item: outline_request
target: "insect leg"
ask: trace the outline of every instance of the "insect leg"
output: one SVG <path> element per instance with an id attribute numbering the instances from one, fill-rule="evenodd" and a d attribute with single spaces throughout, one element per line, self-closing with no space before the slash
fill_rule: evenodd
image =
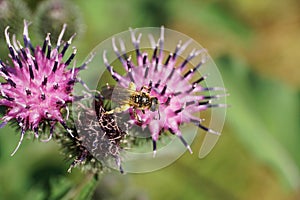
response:
<path id="1" fill-rule="evenodd" d="M 125 104 L 119 107 L 116 107 L 116 108 L 109 111 L 106 111 L 105 114 L 107 114 L 120 113 L 129 109 L 130 107 L 130 105 L 129 104 Z"/>
<path id="2" fill-rule="evenodd" d="M 135 119 L 140 123 L 144 123 L 143 122 L 140 117 L 136 112 L 136 110 L 134 107 L 133 111 Z"/>
<path id="3" fill-rule="evenodd" d="M 113 114 L 115 111 L 115 109 L 111 109 L 113 110 L 107 111 L 103 114 Z"/>
<path id="4" fill-rule="evenodd" d="M 119 113 L 127 110 L 131 107 L 130 106 L 129 104 L 123 104 L 125 105 L 121 105 L 120 107 L 115 108 L 115 112 Z"/>

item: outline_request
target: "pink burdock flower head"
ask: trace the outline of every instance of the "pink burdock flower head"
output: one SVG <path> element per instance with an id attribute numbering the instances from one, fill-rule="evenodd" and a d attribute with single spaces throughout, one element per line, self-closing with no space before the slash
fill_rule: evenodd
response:
<path id="1" fill-rule="evenodd" d="M 66 42 L 62 43 L 62 39 L 67 25 L 64 25 L 57 41 L 57 43 L 53 48 L 50 42 L 50 34 L 48 33 L 42 46 L 33 47 L 28 34 L 28 22 L 24 21 L 24 33 L 23 31 L 24 46 L 13 37 L 13 43 L 11 43 L 8 30 L 9 26 L 5 30 L 5 36 L 13 66 L 0 61 L 0 76 L 6 81 L 1 83 L 0 90 L 1 94 L 0 105 L 5 106 L 7 110 L 6 114 L 1 118 L 2 122 L 1 127 L 11 120 L 16 120 L 21 130 L 21 137 L 17 147 L 12 155 L 17 151 L 23 139 L 24 134 L 28 130 L 34 131 L 35 137 L 39 137 L 38 129 L 41 124 L 50 125 L 50 135 L 47 141 L 51 139 L 53 133 L 54 125 L 58 122 L 71 134 L 71 130 L 67 127 L 66 122 L 62 114 L 63 110 L 66 110 L 66 119 L 69 112 L 67 105 L 75 99 L 71 94 L 78 72 L 86 66 L 86 63 L 77 68 L 67 69 L 76 54 L 76 49 L 74 48 L 72 53 L 69 58 L 64 60 L 63 58 L 67 50 L 70 45 L 74 35 Z"/>
<path id="2" fill-rule="evenodd" d="M 151 53 L 149 49 L 144 51 L 140 49 L 140 41 L 143 34 L 136 35 L 135 31 L 131 30 L 131 39 L 135 49 L 136 58 L 133 58 L 125 53 L 125 47 L 124 42 L 120 39 L 120 51 L 114 39 L 112 41 L 113 48 L 118 58 L 126 71 L 124 75 L 118 74 L 108 62 L 106 50 L 103 54 L 103 59 L 108 71 L 118 84 L 115 88 L 123 88 L 131 91 L 129 99 L 107 113 L 113 113 L 128 112 L 130 115 L 130 122 L 144 128 L 148 127 L 152 137 L 154 154 L 156 151 L 156 142 L 164 131 L 168 131 L 173 134 L 177 135 L 192 154 L 192 150 L 183 137 L 179 127 L 186 123 L 192 123 L 210 133 L 219 135 L 220 133 L 204 126 L 201 119 L 195 114 L 212 107 L 222 107 L 226 105 L 222 104 L 213 104 L 211 99 L 218 98 L 223 95 L 206 95 L 205 92 L 210 91 L 224 90 L 223 88 L 217 87 L 206 87 L 199 85 L 208 77 L 204 75 L 195 80 L 195 74 L 207 60 L 208 56 L 205 49 L 196 50 L 192 50 L 186 58 L 181 57 L 182 52 L 186 50 L 191 40 L 183 44 L 180 41 L 173 52 L 169 53 L 164 50 L 164 29 L 162 26 L 160 38 L 156 43 L 152 35 L 149 36 L 152 49 Z M 190 61 L 196 57 L 201 58 L 198 64 L 189 68 Z M 117 92 L 115 99 L 112 95 L 112 100 L 117 99 Z"/>

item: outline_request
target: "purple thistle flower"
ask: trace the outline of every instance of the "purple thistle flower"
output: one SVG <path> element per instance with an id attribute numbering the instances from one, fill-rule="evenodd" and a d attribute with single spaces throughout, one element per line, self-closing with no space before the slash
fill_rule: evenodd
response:
<path id="1" fill-rule="evenodd" d="M 13 36 L 13 46 L 11 43 L 8 31 L 9 27 L 5 28 L 5 36 L 9 51 L 9 55 L 12 60 L 13 67 L 0 61 L 0 76 L 6 80 L 0 86 L 0 90 L 1 94 L 0 105 L 7 107 L 7 113 L 0 119 L 3 121 L 0 127 L 2 127 L 8 122 L 12 120 L 16 120 L 21 129 L 21 136 L 18 145 L 11 155 L 14 155 L 21 144 L 25 133 L 28 130 L 34 131 L 36 139 L 39 137 L 39 125 L 45 123 L 50 125 L 50 134 L 48 139 L 43 141 L 49 141 L 52 137 L 55 124 L 58 122 L 72 135 L 71 129 L 67 127 L 66 122 L 62 114 L 62 108 L 67 111 L 66 119 L 68 119 L 69 112 L 67 104 L 73 101 L 74 97 L 71 93 L 76 80 L 76 76 L 81 69 L 84 69 L 87 63 L 77 68 L 67 69 L 75 56 L 77 48 L 73 48 L 73 52 L 64 63 L 63 58 L 75 34 L 66 42 L 62 43 L 62 38 L 66 28 L 65 24 L 58 38 L 56 46 L 53 48 L 50 42 L 50 33 L 48 33 L 42 46 L 37 46 L 34 48 L 30 41 L 28 30 L 29 23 L 24 20 L 24 30 L 23 34 L 24 44 L 24 48 Z"/>
<path id="2" fill-rule="evenodd" d="M 136 37 L 135 32 L 131 29 L 131 39 L 135 49 L 136 59 L 136 63 L 132 62 L 131 56 L 126 55 L 124 42 L 120 39 L 120 52 L 113 37 L 112 41 L 113 49 L 126 71 L 124 77 L 116 72 L 110 64 L 106 56 L 106 50 L 103 54 L 103 59 L 107 69 L 111 75 L 119 84 L 116 88 L 121 88 L 130 90 L 134 90 L 133 99 L 128 100 L 130 103 L 114 109 L 108 112 L 129 112 L 130 116 L 130 123 L 138 125 L 144 128 L 148 127 L 150 131 L 153 143 L 153 151 L 155 156 L 156 150 L 156 143 L 162 133 L 166 130 L 179 137 L 181 141 L 192 154 L 192 150 L 183 137 L 179 126 L 186 123 L 193 123 L 200 128 L 210 133 L 220 135 L 220 133 L 206 127 L 202 124 L 202 120 L 194 115 L 211 107 L 224 107 L 224 104 L 213 104 L 210 100 L 224 96 L 222 95 L 206 95 L 202 92 L 209 91 L 225 90 L 223 88 L 217 87 L 204 87 L 198 84 L 205 80 L 208 76 L 203 76 L 192 82 L 195 72 L 208 60 L 205 49 L 193 50 L 181 63 L 179 58 L 181 54 L 188 46 L 191 41 L 182 44 L 179 42 L 174 52 L 167 54 L 164 51 L 164 29 L 162 26 L 159 40 L 156 43 L 154 39 L 150 34 L 150 40 L 153 51 L 152 55 L 141 51 L 140 47 L 141 34 Z M 200 62 L 187 71 L 187 66 L 190 61 L 197 56 L 202 56 Z"/>

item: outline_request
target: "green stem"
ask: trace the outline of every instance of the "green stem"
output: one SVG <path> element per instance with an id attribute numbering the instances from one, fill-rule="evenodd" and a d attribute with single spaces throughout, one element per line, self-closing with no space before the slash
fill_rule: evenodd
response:
<path id="1" fill-rule="evenodd" d="M 97 174 L 90 172 L 85 177 L 79 184 L 75 186 L 66 194 L 64 199 L 74 199 L 78 200 L 85 199 L 83 200 L 91 199 L 93 193 L 96 188 L 98 181 L 97 177 L 96 179 Z"/>

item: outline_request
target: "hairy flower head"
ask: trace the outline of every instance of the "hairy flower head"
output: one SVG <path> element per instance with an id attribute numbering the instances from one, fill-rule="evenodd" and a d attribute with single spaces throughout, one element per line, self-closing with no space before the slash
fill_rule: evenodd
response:
<path id="1" fill-rule="evenodd" d="M 220 133 L 204 126 L 201 119 L 196 114 L 209 108 L 214 107 L 224 107 L 224 104 L 213 104 L 211 100 L 223 96 L 221 95 L 208 95 L 204 92 L 211 91 L 225 90 L 223 88 L 217 87 L 205 87 L 199 84 L 207 78 L 205 75 L 195 80 L 195 74 L 207 60 L 208 56 L 205 49 L 192 50 L 186 58 L 181 58 L 182 52 L 186 50 L 190 42 L 190 40 L 183 44 L 180 41 L 172 53 L 164 51 L 164 29 L 162 26 L 159 40 L 156 42 L 152 36 L 149 37 L 152 48 L 152 52 L 140 49 L 140 41 L 143 34 L 136 35 L 134 30 L 131 30 L 131 38 L 135 51 L 136 58 L 129 57 L 125 50 L 124 42 L 120 39 L 120 48 L 117 47 L 114 37 L 112 43 L 114 51 L 125 69 L 125 74 L 123 75 L 115 71 L 108 61 L 106 50 L 103 54 L 103 59 L 107 69 L 111 75 L 113 79 L 117 81 L 117 90 L 131 90 L 128 100 L 122 101 L 122 104 L 108 112 L 110 113 L 117 112 L 115 113 L 127 112 L 130 116 L 130 123 L 135 124 L 144 128 L 149 128 L 153 143 L 153 151 L 156 152 L 156 142 L 164 131 L 168 131 L 173 134 L 177 135 L 190 152 L 192 152 L 190 147 L 183 137 L 180 130 L 180 126 L 187 123 L 193 123 L 200 128 L 213 134 L 219 135 Z M 199 63 L 191 68 L 188 68 L 190 61 L 196 57 L 201 58 Z"/>
<path id="2" fill-rule="evenodd" d="M 123 173 L 123 169 L 121 165 L 121 152 L 125 141 L 126 133 L 123 126 L 122 128 L 118 123 L 113 114 L 106 114 L 103 105 L 103 97 L 98 95 L 92 98 L 94 99 L 91 105 L 84 105 L 87 103 L 80 102 L 76 102 L 76 106 L 73 105 L 73 117 L 76 117 L 72 120 L 72 129 L 75 137 L 67 136 L 66 138 L 65 134 L 57 134 L 56 138 L 65 150 L 66 157 L 74 159 L 68 171 L 77 166 L 83 169 L 91 169 L 95 171 L 100 171 L 108 168 L 106 167 L 118 168 L 121 173 Z"/>
<path id="3" fill-rule="evenodd" d="M 77 75 L 80 70 L 85 68 L 87 62 L 77 68 L 67 69 L 75 56 L 77 48 L 73 48 L 73 53 L 66 59 L 64 59 L 65 54 L 70 45 L 74 35 L 66 42 L 61 42 L 66 28 L 65 24 L 57 40 L 57 44 L 53 47 L 50 41 L 50 33 L 48 33 L 42 46 L 33 47 L 28 34 L 28 22 L 24 21 L 24 33 L 23 31 L 24 46 L 13 37 L 12 43 L 9 36 L 8 27 L 5 30 L 5 36 L 11 60 L 13 66 L 0 60 L 0 75 L 5 81 L 1 83 L 0 88 L 1 97 L 0 101 L 0 105 L 6 107 L 6 113 L 1 119 L 2 122 L 1 127 L 11 120 L 15 120 L 21 129 L 21 137 L 17 147 L 12 155 L 16 152 L 20 145 L 27 130 L 34 131 L 36 137 L 40 137 L 38 132 L 40 124 L 45 124 L 50 125 L 50 135 L 48 141 L 52 137 L 54 126 L 58 121 L 72 136 L 71 130 L 67 126 L 62 113 L 65 109 L 67 112 L 66 118 L 68 118 L 68 109 L 67 105 L 75 99 L 71 93 L 74 85 L 77 80 Z"/>

